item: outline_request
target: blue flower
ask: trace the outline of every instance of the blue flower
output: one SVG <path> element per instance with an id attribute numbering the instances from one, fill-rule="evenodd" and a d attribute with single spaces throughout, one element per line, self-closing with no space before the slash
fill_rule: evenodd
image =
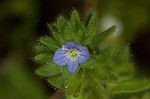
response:
<path id="1" fill-rule="evenodd" d="M 83 63 L 87 62 L 90 56 L 88 51 L 86 47 L 80 45 L 74 42 L 66 42 L 68 43 L 64 43 L 66 44 L 62 46 L 64 47 L 57 49 L 57 50 L 54 55 L 53 60 L 54 63 L 58 65 L 63 66 L 68 65 L 68 70 L 72 73 L 74 73 L 77 69 L 79 64 L 83 64 Z"/>

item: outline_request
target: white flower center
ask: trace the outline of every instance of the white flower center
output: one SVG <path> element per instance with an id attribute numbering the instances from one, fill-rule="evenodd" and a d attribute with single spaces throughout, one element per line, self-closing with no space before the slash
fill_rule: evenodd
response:
<path id="1" fill-rule="evenodd" d="M 68 50 L 68 52 L 66 54 L 67 58 L 68 58 L 72 60 L 76 60 L 80 54 L 80 52 L 76 49 L 72 49 Z"/>

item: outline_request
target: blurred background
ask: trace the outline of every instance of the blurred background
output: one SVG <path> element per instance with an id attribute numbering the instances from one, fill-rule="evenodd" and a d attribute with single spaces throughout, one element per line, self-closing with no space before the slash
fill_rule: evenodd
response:
<path id="1" fill-rule="evenodd" d="M 46 80 L 36 75 L 34 70 L 40 65 L 31 60 L 34 55 L 33 47 L 39 37 L 51 34 L 47 27 L 47 24 L 54 22 L 57 17 L 61 14 L 66 15 L 64 16 L 69 17 L 71 10 L 76 7 L 80 13 L 83 20 L 90 9 L 97 11 L 97 23 L 98 31 L 103 31 L 112 25 L 116 25 L 117 29 L 111 38 L 113 43 L 117 45 L 129 45 L 131 49 L 132 56 L 135 63 L 135 67 L 137 71 L 136 75 L 141 76 L 150 77 L 150 15 L 150 0 L 0 0 L 0 99 L 63 99 L 63 95 L 61 91 L 57 92 L 57 90 L 47 83 Z M 132 95 L 132 99 L 150 99 L 150 91 L 147 91 L 143 93 L 133 96 Z M 144 98 L 148 96 L 149 98 Z"/>

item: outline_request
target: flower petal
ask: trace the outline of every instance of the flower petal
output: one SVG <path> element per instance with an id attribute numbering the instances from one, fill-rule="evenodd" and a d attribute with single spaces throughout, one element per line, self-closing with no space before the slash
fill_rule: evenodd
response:
<path id="1" fill-rule="evenodd" d="M 83 46 L 80 50 L 80 54 L 77 60 L 79 64 L 81 64 L 87 62 L 90 56 L 88 50 L 84 47 Z M 81 49 L 82 49 L 82 50 L 81 51 Z"/>
<path id="2" fill-rule="evenodd" d="M 60 47 L 55 53 L 54 57 L 53 58 L 53 62 L 58 65 L 63 66 L 67 65 L 69 60 L 66 56 L 67 51 L 66 50 L 62 50 Z"/>
<path id="3" fill-rule="evenodd" d="M 76 45 L 76 49 L 78 49 L 78 50 L 82 55 L 89 56 L 89 53 L 86 47 L 80 45 Z"/>
<path id="4" fill-rule="evenodd" d="M 66 44 L 65 42 L 64 48 L 68 49 L 72 49 L 77 47 L 76 46 L 80 45 L 74 42 L 67 42 Z"/>
<path id="5" fill-rule="evenodd" d="M 89 57 L 80 55 L 77 60 L 78 63 L 81 64 L 82 64 L 88 61 Z"/>
<path id="6" fill-rule="evenodd" d="M 73 61 L 69 60 L 68 66 L 68 70 L 72 73 L 74 73 L 78 67 L 78 65 L 77 61 Z"/>

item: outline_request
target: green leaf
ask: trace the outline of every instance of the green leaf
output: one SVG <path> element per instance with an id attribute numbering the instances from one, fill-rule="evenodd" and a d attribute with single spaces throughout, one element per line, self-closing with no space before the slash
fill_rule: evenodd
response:
<path id="1" fill-rule="evenodd" d="M 78 72 L 72 73 L 70 73 L 68 69 L 68 66 L 64 66 L 66 67 L 63 67 L 62 75 L 64 80 L 65 80 L 65 84 L 68 84 L 69 83 L 71 79 L 75 78 L 75 76 L 77 73 Z M 78 69 L 79 69 L 79 68 L 78 67 Z"/>
<path id="2" fill-rule="evenodd" d="M 77 92 L 81 84 L 81 79 L 77 77 L 76 77 L 71 80 L 69 82 L 66 86 L 66 93 L 69 95 L 73 95 L 79 93 Z"/>
<path id="3" fill-rule="evenodd" d="M 106 66 L 110 66 L 111 68 L 115 68 L 112 66 L 116 66 L 114 65 L 116 60 L 115 61 L 116 56 L 118 53 L 118 49 L 115 47 L 109 47 L 99 52 L 97 52 L 92 55 L 94 59 L 98 61 L 100 65 L 101 64 L 106 65 Z"/>
<path id="4" fill-rule="evenodd" d="M 41 43 L 47 46 L 51 49 L 55 51 L 55 50 L 59 48 L 60 46 L 55 40 L 50 37 L 41 37 L 40 40 Z"/>
<path id="5" fill-rule="evenodd" d="M 100 57 L 103 57 L 105 59 L 110 59 L 114 58 L 114 54 L 115 56 L 117 51 L 116 47 L 107 47 L 107 48 L 101 51 L 100 53 Z"/>
<path id="6" fill-rule="evenodd" d="M 52 32 L 54 39 L 55 37 L 55 42 L 59 42 L 61 46 L 62 45 L 63 45 L 65 41 L 64 36 L 63 37 L 62 33 L 60 33 L 59 29 L 58 29 L 56 24 L 49 24 L 48 26 Z"/>
<path id="7" fill-rule="evenodd" d="M 60 74 L 61 73 L 63 68 L 60 66 L 56 65 L 53 63 L 49 63 L 45 65 L 41 67 L 40 66 L 37 70 L 36 68 L 36 72 L 35 70 L 36 74 L 39 74 L 37 75 L 48 77 Z"/>
<path id="8" fill-rule="evenodd" d="M 83 45 L 87 45 L 92 41 L 95 36 L 96 33 L 94 32 L 92 33 L 86 38 L 85 39 L 82 43 Z"/>
<path id="9" fill-rule="evenodd" d="M 95 60 L 91 57 L 87 62 L 82 65 L 81 63 L 82 68 L 85 68 L 89 70 L 93 69 L 97 69 L 98 65 L 97 61 Z"/>
<path id="10" fill-rule="evenodd" d="M 61 74 L 59 75 L 53 76 L 49 78 L 48 79 L 48 83 L 55 87 L 59 89 L 64 89 L 64 82 Z"/>
<path id="11" fill-rule="evenodd" d="M 76 35 L 77 33 L 77 38 L 79 39 L 79 43 L 83 44 L 81 43 L 83 42 L 85 38 L 86 28 L 83 22 L 81 22 L 81 28 L 77 31 Z"/>
<path id="12" fill-rule="evenodd" d="M 89 90 L 89 93 L 86 94 L 88 98 L 85 99 L 108 99 L 107 93 L 104 91 L 101 85 L 93 83 L 93 86 L 89 87 L 91 88 L 87 90 Z"/>
<path id="13" fill-rule="evenodd" d="M 117 75 L 118 79 L 118 83 L 120 81 L 122 81 L 126 80 L 134 76 L 135 70 L 134 66 L 132 64 L 128 63 L 122 63 L 118 64 L 113 64 L 116 66 L 112 66 L 113 70 Z M 119 67 L 120 67 L 120 68 L 119 69 Z"/>
<path id="14" fill-rule="evenodd" d="M 68 26 L 65 28 L 64 32 L 64 36 L 66 41 L 76 41 L 77 36 L 75 28 L 73 27 L 71 22 L 68 22 Z"/>
<path id="15" fill-rule="evenodd" d="M 50 29 L 54 36 L 55 38 L 55 34 L 59 34 L 59 31 L 56 25 L 57 24 L 48 24 L 48 28 Z M 57 39 L 57 36 L 56 37 Z"/>
<path id="16" fill-rule="evenodd" d="M 101 66 L 101 67 L 97 69 L 92 72 L 93 77 L 95 78 L 100 82 L 109 83 L 113 83 L 118 81 L 118 78 L 110 71 L 109 67 L 103 66 Z"/>
<path id="17" fill-rule="evenodd" d="M 96 23 L 96 13 L 92 12 L 91 13 L 87 19 L 86 23 L 87 27 L 87 31 L 86 36 L 92 35 L 90 34 L 92 33 L 95 31 Z"/>
<path id="18" fill-rule="evenodd" d="M 130 52 L 129 54 L 129 49 L 126 45 L 124 48 L 123 47 L 119 54 L 117 58 L 118 62 L 128 62 L 129 60 L 129 56 Z"/>
<path id="19" fill-rule="evenodd" d="M 90 20 L 93 15 L 93 11 L 90 11 L 87 16 L 85 20 L 85 27 L 87 28 Z"/>
<path id="20" fill-rule="evenodd" d="M 107 94 L 104 90 L 102 86 L 98 83 L 94 82 L 96 83 L 90 83 L 93 85 L 88 87 L 90 88 L 85 90 L 88 90 L 88 93 L 84 93 L 87 95 L 88 99 L 108 99 L 108 95 Z M 92 81 L 93 81 L 93 80 L 92 79 Z"/>
<path id="21" fill-rule="evenodd" d="M 73 26 L 76 30 L 77 31 L 80 27 L 80 18 L 79 14 L 77 10 L 73 10 L 71 16 L 71 22 L 73 25 Z"/>
<path id="22" fill-rule="evenodd" d="M 80 28 L 77 32 L 77 39 L 80 44 L 84 39 L 84 31 L 81 29 Z"/>
<path id="23" fill-rule="evenodd" d="M 111 36 L 111 34 L 115 31 L 116 27 L 117 26 L 113 26 L 109 28 L 108 29 L 101 33 L 96 35 L 94 41 L 93 39 L 93 43 L 95 46 L 110 36 Z"/>
<path id="24" fill-rule="evenodd" d="M 118 54 L 117 48 L 115 47 L 108 47 L 106 48 L 99 53 L 94 54 L 93 57 L 97 60 L 98 60 L 102 63 L 106 63 L 107 60 L 107 62 L 110 61 L 112 62 L 112 61 L 116 55 L 117 54 Z"/>
<path id="25" fill-rule="evenodd" d="M 47 54 L 43 53 L 45 54 L 38 54 L 38 55 L 34 57 L 34 60 L 41 63 L 46 63 L 51 61 L 52 59 L 52 55 L 51 54 Z"/>
<path id="26" fill-rule="evenodd" d="M 80 98 L 78 99 L 108 99 L 107 96 L 107 94 L 104 89 L 101 85 L 96 79 L 92 77 L 90 73 L 87 73 L 89 74 L 84 76 L 86 76 L 84 80 L 83 79 L 83 83 L 80 90 L 79 96 Z"/>
<path id="27" fill-rule="evenodd" d="M 105 82 L 109 83 L 116 82 L 118 81 L 118 80 L 117 76 L 113 74 L 111 68 L 107 66 L 104 65 L 106 64 L 101 64 L 100 62 L 95 60 L 92 58 L 90 58 L 88 62 L 83 65 L 82 67 L 88 69 L 90 74 L 96 79 L 97 79 L 97 81 L 106 83 Z"/>
<path id="28" fill-rule="evenodd" d="M 40 44 L 38 44 L 34 46 L 34 49 L 37 54 L 48 53 L 48 54 L 52 52 L 52 50 L 50 50 L 46 45 Z"/>
<path id="29" fill-rule="evenodd" d="M 64 30 L 66 25 L 66 21 L 64 17 L 62 16 L 60 16 L 57 20 L 56 27 L 57 25 L 58 32 L 62 34 Z"/>
<path id="30" fill-rule="evenodd" d="M 133 93 L 145 90 L 150 88 L 150 80 L 142 79 L 129 79 L 131 80 L 127 80 L 123 82 L 118 83 L 110 92 L 111 94 L 115 94 L 128 93 Z"/>

